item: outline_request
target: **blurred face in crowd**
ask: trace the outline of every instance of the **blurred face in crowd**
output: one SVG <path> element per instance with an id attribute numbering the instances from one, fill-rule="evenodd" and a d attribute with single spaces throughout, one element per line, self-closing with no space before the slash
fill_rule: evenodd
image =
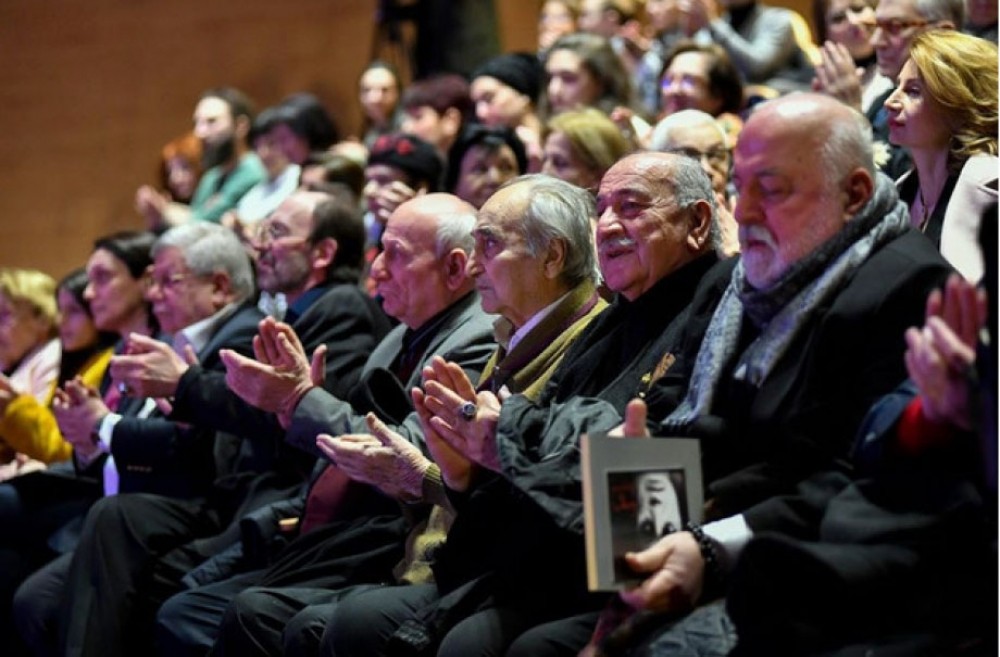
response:
<path id="1" fill-rule="evenodd" d="M 589 105 L 599 98 L 601 90 L 597 81 L 584 65 L 581 57 L 574 52 L 564 49 L 552 51 L 547 59 L 545 67 L 549 80 L 547 87 L 547 96 L 552 112 L 556 114 L 565 111 Z"/>
<path id="2" fill-rule="evenodd" d="M 668 473 L 664 472 L 647 472 L 636 476 L 637 520 L 639 530 L 650 537 L 660 537 L 683 528 L 680 505 L 676 491 Z"/>
<path id="3" fill-rule="evenodd" d="M 365 168 L 365 185 L 363 189 L 364 200 L 370 213 L 381 222 L 388 219 L 384 207 L 395 207 L 395 203 L 389 198 L 392 194 L 390 187 L 394 182 L 398 182 L 410 185 L 409 176 L 400 168 L 386 164 L 371 164 Z"/>
<path id="4" fill-rule="evenodd" d="M 307 284 L 312 268 L 311 255 L 312 247 L 308 240 L 313 227 L 312 212 L 313 206 L 299 196 L 293 194 L 279 205 L 271 215 L 259 224 L 255 245 L 257 252 L 257 281 L 259 289 L 274 294 L 280 292 L 293 295 L 301 293 Z"/>
<path id="5" fill-rule="evenodd" d="M 600 172 L 595 171 L 582 162 L 576 152 L 570 139 L 565 133 L 553 131 L 546 138 L 544 145 L 544 158 L 542 168 L 542 172 L 588 190 L 595 191 L 600 181 Z"/>
<path id="6" fill-rule="evenodd" d="M 273 180 L 286 170 L 291 163 L 275 135 L 276 130 L 273 129 L 256 137 L 253 144 L 254 150 L 267 172 L 268 179 Z"/>
<path id="7" fill-rule="evenodd" d="M 196 322 L 211 316 L 219 308 L 215 305 L 216 295 L 216 287 L 212 275 L 195 275 L 187 265 L 182 251 L 176 247 L 169 247 L 161 250 L 155 257 L 151 279 L 146 296 L 162 329 L 169 333 L 175 333 Z"/>
<path id="8" fill-rule="evenodd" d="M 59 312 L 59 338 L 64 351 L 77 351 L 89 347 L 97 342 L 98 333 L 93 321 L 87 310 L 72 293 L 64 289 L 59 289 L 57 293 L 57 305 Z"/>
<path id="9" fill-rule="evenodd" d="M 484 125 L 493 127 L 500 126 L 517 127 L 521 120 L 531 109 L 531 101 L 529 97 L 497 79 L 490 76 L 479 76 L 473 80 L 470 89 L 470 95 L 475 108 L 477 118 Z"/>
<path id="10" fill-rule="evenodd" d="M 600 267 L 606 286 L 633 301 L 691 258 L 686 245 L 689 239 L 688 213 L 676 205 L 673 192 L 668 183 L 673 166 L 666 160 L 655 158 L 655 154 L 641 154 L 627 157 L 615 164 L 602 178 L 597 197 L 597 225 L 596 240 Z"/>
<path id="11" fill-rule="evenodd" d="M 90 305 L 94 322 L 98 329 L 118 333 L 136 324 L 137 318 L 146 314 L 144 297 L 148 282 L 148 274 L 138 279 L 133 278 L 126 265 L 111 252 L 99 247 L 91 255 L 86 266 L 88 282 L 84 295 Z"/>
<path id="12" fill-rule="evenodd" d="M 576 31 L 577 26 L 573 14 L 563 1 L 557 0 L 548 0 L 543 4 L 539 15 L 538 28 L 538 47 L 540 51 L 546 50 L 560 37 Z"/>
<path id="13" fill-rule="evenodd" d="M 826 10 L 825 18 L 828 40 L 845 46 L 853 58 L 857 60 L 869 57 L 874 51 L 871 41 L 872 26 L 874 22 L 875 14 L 874 7 L 865 0 L 830 0 Z"/>
<path id="14" fill-rule="evenodd" d="M 385 124 L 390 118 L 399 100 L 399 94 L 395 77 L 387 68 L 372 68 L 365 72 L 360 79 L 359 88 L 359 97 L 364 113 L 371 121 L 377 125 Z"/>
<path id="15" fill-rule="evenodd" d="M 896 80 L 909 55 L 910 44 L 914 36 L 927 27 L 928 23 L 918 11 L 916 5 L 916 0 L 881 0 L 875 10 L 875 27 L 871 38 L 876 54 L 877 66 L 880 73 L 891 80 Z"/>
<path id="16" fill-rule="evenodd" d="M 13 300 L 0 292 L 0 364 L 5 368 L 15 365 L 30 351 L 48 339 L 49 323 L 26 302 Z"/>
<path id="17" fill-rule="evenodd" d="M 669 143 L 664 151 L 688 156 L 700 161 L 703 170 L 710 176 L 714 192 L 724 195 L 729 178 L 730 154 L 725 141 L 723 132 L 716 126 L 703 124 L 670 130 Z"/>
<path id="18" fill-rule="evenodd" d="M 281 150 L 285 157 L 292 163 L 301 165 L 308 158 L 311 149 L 308 141 L 303 137 L 294 132 L 290 126 L 284 123 L 280 123 L 275 125 L 268 134 L 270 135 L 275 147 Z"/>
<path id="19" fill-rule="evenodd" d="M 945 109 L 928 91 L 913 60 L 908 60 L 901 71 L 896 88 L 884 103 L 888 113 L 889 136 L 891 143 L 912 149 L 925 150 L 947 150 L 951 139 L 952 134 Z"/>
<path id="20" fill-rule="evenodd" d="M 454 193 L 478 209 L 505 182 L 519 175 L 517 159 L 512 149 L 505 144 L 498 146 L 479 144 L 468 149 L 462 158 L 459 176 Z"/>
<path id="21" fill-rule="evenodd" d="M 441 152 L 446 152 L 453 142 L 457 133 L 458 124 L 450 125 L 448 120 L 431 106 L 424 105 L 407 108 L 404 112 L 400 126 L 400 132 L 414 135 L 435 146 Z"/>
<path id="22" fill-rule="evenodd" d="M 166 161 L 167 181 L 171 196 L 175 200 L 182 201 L 190 199 L 193 195 L 198 181 L 198 177 L 193 164 L 184 157 L 178 155 Z"/>
<path id="23" fill-rule="evenodd" d="M 661 102 L 665 115 L 686 109 L 697 109 L 714 116 L 719 113 L 723 101 L 712 95 L 709 86 L 710 55 L 699 52 L 684 52 L 675 56 L 661 78 Z"/>
<path id="24" fill-rule="evenodd" d="M 235 151 L 236 135 L 236 123 L 230 107 L 223 99 L 215 97 L 206 97 L 199 101 L 196 107 L 194 115 L 194 133 L 202 143 L 203 149 L 203 163 L 205 170 L 217 166 L 229 160 Z"/>
<path id="25" fill-rule="evenodd" d="M 645 6 L 645 10 L 648 22 L 653 29 L 655 33 L 659 34 L 677 27 L 681 15 L 677 0 L 647 0 Z"/>

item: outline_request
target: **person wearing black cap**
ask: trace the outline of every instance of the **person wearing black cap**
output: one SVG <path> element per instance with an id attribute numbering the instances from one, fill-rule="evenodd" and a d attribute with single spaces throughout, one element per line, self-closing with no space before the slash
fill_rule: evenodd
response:
<path id="1" fill-rule="evenodd" d="M 476 117 L 479 122 L 489 127 L 506 126 L 515 130 L 527 149 L 531 172 L 540 171 L 542 154 L 541 141 L 543 125 L 538 113 L 537 107 L 544 80 L 544 70 L 536 54 L 515 52 L 494 57 L 475 70 L 471 76 L 470 95 L 475 108 Z"/>
<path id="2" fill-rule="evenodd" d="M 478 209 L 495 192 L 506 182 L 529 171 L 529 164 L 525 146 L 514 130 L 506 126 L 490 127 L 475 123 L 467 126 L 449 152 L 444 188 Z"/>

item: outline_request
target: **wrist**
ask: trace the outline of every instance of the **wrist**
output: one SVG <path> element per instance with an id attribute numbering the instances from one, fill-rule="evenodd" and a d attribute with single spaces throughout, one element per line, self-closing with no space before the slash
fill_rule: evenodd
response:
<path id="1" fill-rule="evenodd" d="M 713 539 L 706 535 L 701 525 L 691 522 L 685 528 L 692 536 L 697 544 L 703 563 L 703 582 L 701 595 L 704 600 L 712 600 L 722 593 L 723 574 L 718 547 Z"/>

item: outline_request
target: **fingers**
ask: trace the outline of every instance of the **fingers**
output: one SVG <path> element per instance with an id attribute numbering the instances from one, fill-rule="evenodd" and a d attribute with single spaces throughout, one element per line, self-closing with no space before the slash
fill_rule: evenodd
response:
<path id="1" fill-rule="evenodd" d="M 327 345 L 321 344 L 313 353 L 310 370 L 310 377 L 313 384 L 318 387 L 322 387 L 325 383 L 326 371 L 326 365 Z"/>
<path id="2" fill-rule="evenodd" d="M 191 366 L 198 365 L 199 361 L 196 352 L 191 344 L 186 344 L 184 348 L 184 352 L 183 357 L 186 364 Z"/>
<path id="3" fill-rule="evenodd" d="M 625 414 L 625 421 L 623 431 L 625 436 L 630 437 L 648 437 L 647 420 L 648 409 L 644 400 L 636 398 L 632 400 L 627 404 Z"/>
<path id="4" fill-rule="evenodd" d="M 125 353 L 131 355 L 141 354 L 159 351 L 168 350 L 170 347 L 165 343 L 160 340 L 138 333 L 131 333 L 127 340 Z"/>
<path id="5" fill-rule="evenodd" d="M 168 416 L 172 413 L 172 403 L 168 399 L 164 398 L 155 398 L 154 402 L 163 415 Z"/>
<path id="6" fill-rule="evenodd" d="M 957 373 L 965 371 L 975 361 L 974 339 L 973 345 L 969 345 L 940 318 L 934 317 L 929 320 L 925 332 L 930 346 L 948 366 L 951 370 Z"/>

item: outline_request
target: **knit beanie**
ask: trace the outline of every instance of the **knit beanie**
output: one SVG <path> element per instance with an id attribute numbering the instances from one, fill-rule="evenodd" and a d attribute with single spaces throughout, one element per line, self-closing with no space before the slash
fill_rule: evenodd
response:
<path id="1" fill-rule="evenodd" d="M 405 172 L 414 184 L 427 183 L 431 192 L 440 190 L 443 163 L 435 147 L 423 140 L 413 135 L 395 132 L 379 136 L 373 144 L 368 159 L 368 165 L 383 164 L 397 168 Z"/>
<path id="2" fill-rule="evenodd" d="M 489 60 L 473 72 L 471 80 L 484 76 L 492 77 L 530 98 L 533 102 L 537 102 L 542 86 L 544 70 L 536 54 L 517 52 L 500 55 Z"/>

